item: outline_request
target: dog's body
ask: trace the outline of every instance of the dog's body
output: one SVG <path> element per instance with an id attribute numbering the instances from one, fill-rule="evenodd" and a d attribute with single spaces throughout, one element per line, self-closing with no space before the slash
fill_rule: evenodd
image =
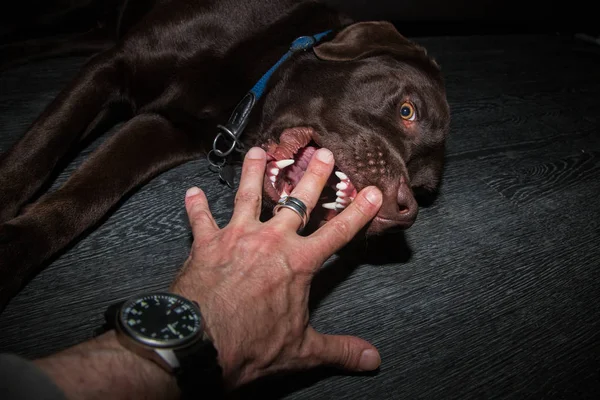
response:
<path id="1" fill-rule="evenodd" d="M 417 207 L 412 190 L 417 187 L 435 191 L 439 183 L 443 163 L 444 143 L 449 124 L 449 111 L 439 70 L 422 49 L 400 36 L 389 23 L 377 22 L 348 25 L 351 21 L 317 2 L 284 0 L 222 1 L 160 0 L 115 46 L 95 56 L 32 125 L 24 135 L 0 160 L 0 309 L 39 268 L 43 262 L 101 219 L 124 195 L 160 173 L 179 164 L 202 156 L 212 146 L 217 124 L 227 121 L 233 108 L 261 76 L 287 51 L 291 42 L 299 36 L 334 30 L 312 50 L 294 55 L 275 72 L 262 99 L 256 105 L 241 139 L 248 145 L 261 145 L 269 152 L 270 172 L 278 160 L 293 158 L 301 170 L 283 169 L 273 185 L 266 178 L 265 199 L 271 203 L 296 183 L 302 173 L 301 167 L 315 145 L 332 149 L 343 180 L 341 201 L 330 203 L 327 220 L 363 186 L 377 184 L 384 192 L 384 205 L 367 231 L 377 234 L 391 227 L 408 228 L 416 217 Z M 126 121 L 120 129 L 86 160 L 62 187 L 27 204 L 38 192 L 66 152 L 110 122 Z"/>

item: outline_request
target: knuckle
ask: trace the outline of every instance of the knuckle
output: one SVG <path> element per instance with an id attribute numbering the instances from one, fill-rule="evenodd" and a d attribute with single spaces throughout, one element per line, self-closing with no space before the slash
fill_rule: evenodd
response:
<path id="1" fill-rule="evenodd" d="M 253 191 L 248 190 L 245 190 L 237 192 L 234 202 L 234 204 L 243 203 L 253 204 L 257 204 L 261 202 L 261 195 Z"/>
<path id="2" fill-rule="evenodd" d="M 339 362 L 340 366 L 344 367 L 345 368 L 351 368 L 356 364 L 357 364 L 353 359 L 353 353 L 350 345 L 347 341 L 343 341 L 340 347 Z"/>
<path id="3" fill-rule="evenodd" d="M 240 253 L 244 254 L 251 252 L 254 252 L 256 249 L 256 242 L 254 241 L 250 238 L 246 236 L 242 236 L 237 239 L 236 245 L 237 247 L 237 251 L 242 252 Z"/>
<path id="4" fill-rule="evenodd" d="M 309 281 L 314 277 L 315 269 L 322 265 L 324 256 L 320 250 L 314 251 L 309 251 L 301 250 L 294 253 L 293 256 L 295 261 L 294 266 L 294 270 L 297 272 L 298 276 Z M 297 247 L 300 249 L 306 249 L 310 244 L 310 239 L 303 237 L 299 237 L 297 243 L 298 243 Z"/>
<path id="5" fill-rule="evenodd" d="M 325 164 L 321 162 L 321 163 L 316 164 L 312 164 L 309 169 L 309 173 L 318 178 L 328 178 L 330 175 L 332 166 Z"/>
<path id="6" fill-rule="evenodd" d="M 194 212 L 190 219 L 190 222 L 193 227 L 199 227 L 206 224 L 210 224 L 212 221 L 212 217 L 207 210 L 203 209 L 199 209 L 195 211 Z"/>
<path id="7" fill-rule="evenodd" d="M 279 246 L 283 245 L 284 239 L 286 232 L 282 227 L 275 225 L 271 225 L 269 226 L 265 226 L 262 230 L 260 234 L 262 241 L 265 245 L 272 246 L 277 246 L 275 248 L 282 248 Z"/>
<path id="8" fill-rule="evenodd" d="M 191 225 L 193 225 L 198 221 L 206 221 L 212 219 L 212 216 L 209 210 L 202 204 L 193 204 L 188 210 L 187 215 L 188 213 L 188 219 Z"/>
<path id="9" fill-rule="evenodd" d="M 200 201 L 197 201 L 190 205 L 188 213 L 188 216 L 191 222 L 199 218 L 204 218 L 207 214 L 208 216 L 208 211 L 204 202 Z"/>
<path id="10" fill-rule="evenodd" d="M 330 228 L 334 234 L 342 238 L 347 239 L 350 235 L 351 230 L 352 232 L 351 226 L 349 221 L 342 219 L 335 219 L 328 222 L 330 224 Z"/>
<path id="11" fill-rule="evenodd" d="M 205 209 L 205 202 L 200 199 L 193 199 L 196 200 L 192 202 L 189 207 L 190 213 L 193 216 L 200 213 L 201 211 Z"/>
<path id="12" fill-rule="evenodd" d="M 244 166 L 244 168 L 247 173 L 254 174 L 262 174 L 264 169 L 264 163 L 260 160 L 246 160 L 246 162 Z"/>
<path id="13" fill-rule="evenodd" d="M 376 207 L 365 199 L 361 197 L 360 201 L 355 201 L 351 204 L 354 205 L 354 208 L 359 215 L 364 218 L 368 218 L 372 215 L 374 215 L 374 211 L 376 210 Z"/>
<path id="14" fill-rule="evenodd" d="M 222 243 L 237 243 L 245 236 L 246 230 L 243 225 L 238 225 L 230 224 L 227 228 L 223 230 Z"/>

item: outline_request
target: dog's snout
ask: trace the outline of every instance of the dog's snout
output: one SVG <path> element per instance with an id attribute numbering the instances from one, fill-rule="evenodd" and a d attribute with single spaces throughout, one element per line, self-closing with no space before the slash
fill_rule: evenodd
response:
<path id="1" fill-rule="evenodd" d="M 380 231 L 399 230 L 406 229 L 412 226 L 416 219 L 418 212 L 418 205 L 411 189 L 403 177 L 398 184 L 385 187 L 383 190 L 383 203 L 377 215 L 371 225 L 371 231 Z"/>

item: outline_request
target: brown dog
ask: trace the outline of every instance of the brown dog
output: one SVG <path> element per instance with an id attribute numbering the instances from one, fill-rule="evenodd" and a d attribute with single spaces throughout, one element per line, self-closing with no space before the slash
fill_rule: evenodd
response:
<path id="1" fill-rule="evenodd" d="M 310 50 L 296 52 L 277 69 L 251 113 L 241 139 L 247 147 L 256 144 L 266 149 L 270 157 L 265 182 L 265 201 L 272 205 L 284 192 L 289 193 L 300 178 L 315 147 L 327 147 L 335 154 L 337 174 L 331 178 L 332 189 L 324 192 L 322 213 L 313 212 L 312 220 L 332 218 L 363 186 L 376 184 L 384 194 L 383 206 L 366 231 L 372 234 L 395 228 L 407 229 L 415 220 L 418 207 L 413 194 L 414 188 L 437 189 L 442 171 L 445 138 L 449 127 L 449 110 L 439 69 L 423 49 L 401 36 L 389 22 L 351 22 L 336 12 L 313 1 L 286 1 L 253 0 L 249 2 L 162 0 L 136 23 L 118 44 L 95 56 L 57 97 L 15 145 L 0 160 L 0 309 L 37 270 L 43 262 L 93 225 L 127 193 L 169 168 L 201 156 L 212 147 L 217 125 L 226 122 L 235 106 L 261 76 L 279 60 L 296 37 L 333 30 Z M 127 122 L 90 157 L 61 188 L 27 205 L 68 150 L 84 138 L 97 133 L 96 127 L 121 120 Z"/>

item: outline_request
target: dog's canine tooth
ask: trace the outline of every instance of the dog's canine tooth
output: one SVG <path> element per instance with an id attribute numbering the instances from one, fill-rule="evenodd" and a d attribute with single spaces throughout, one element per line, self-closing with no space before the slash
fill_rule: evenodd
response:
<path id="1" fill-rule="evenodd" d="M 326 203 L 322 204 L 322 207 L 326 209 L 333 210 L 337 210 L 337 206 L 336 208 L 337 203 L 335 202 L 329 202 L 331 203 Z"/>
<path id="2" fill-rule="evenodd" d="M 269 171 L 271 175 L 276 176 L 279 174 L 280 170 L 277 168 L 271 168 L 273 169 L 269 169 L 271 170 Z"/>
<path id="3" fill-rule="evenodd" d="M 282 169 L 291 165 L 294 164 L 295 160 L 291 159 L 283 159 L 285 160 L 280 160 L 274 163 L 280 169 Z"/>
<path id="4" fill-rule="evenodd" d="M 345 182 L 341 182 L 336 185 L 336 188 L 340 190 L 344 190 L 348 188 L 348 184 Z"/>
<path id="5" fill-rule="evenodd" d="M 340 171 L 335 171 L 336 176 L 341 180 L 348 180 L 348 176 L 344 173 Z"/>
<path id="6" fill-rule="evenodd" d="M 274 184 L 276 181 L 276 176 L 270 176 L 269 178 L 272 183 Z"/>

